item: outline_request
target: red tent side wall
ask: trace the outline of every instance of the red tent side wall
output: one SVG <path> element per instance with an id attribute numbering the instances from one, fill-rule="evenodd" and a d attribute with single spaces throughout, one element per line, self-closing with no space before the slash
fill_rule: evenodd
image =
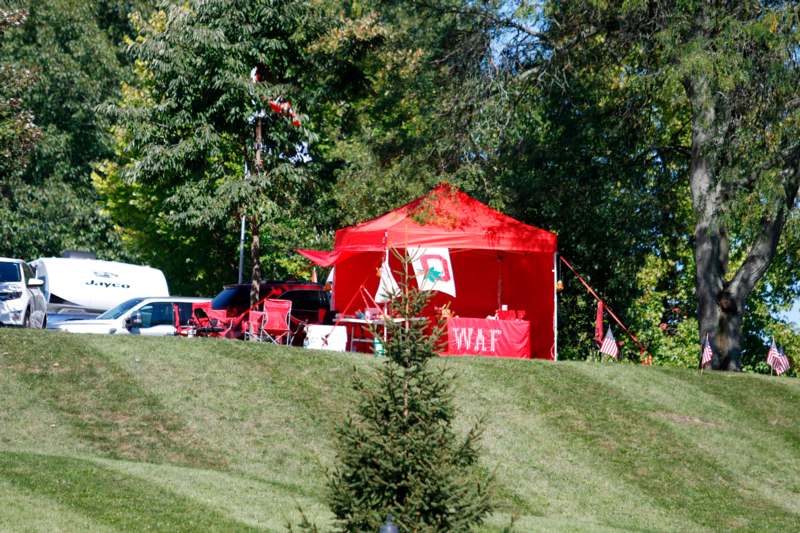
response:
<path id="1" fill-rule="evenodd" d="M 359 293 L 359 289 L 363 285 L 370 293 L 374 297 L 379 281 L 377 273 L 385 253 L 377 252 L 365 252 L 357 253 L 338 262 L 335 267 L 334 288 L 334 303 L 336 311 L 352 316 L 356 310 L 363 310 L 365 305 Z"/>
<path id="2" fill-rule="evenodd" d="M 548 253 L 520 253 L 485 250 L 450 250 L 456 286 L 456 298 L 435 291 L 430 308 L 450 302 L 452 310 L 459 316 L 482 318 L 495 312 L 502 303 L 512 309 L 524 310 L 531 326 L 531 354 L 533 358 L 552 359 L 555 341 L 553 328 L 554 296 L 553 255 Z M 383 252 L 363 252 L 337 263 L 334 287 L 336 311 L 343 312 L 349 303 L 354 302 L 347 313 L 351 314 L 366 307 L 358 292 L 362 285 L 374 296 L 379 280 L 377 272 L 383 258 Z M 393 270 L 398 271 L 401 265 L 394 257 L 391 263 Z M 412 285 L 417 286 L 412 276 Z"/>

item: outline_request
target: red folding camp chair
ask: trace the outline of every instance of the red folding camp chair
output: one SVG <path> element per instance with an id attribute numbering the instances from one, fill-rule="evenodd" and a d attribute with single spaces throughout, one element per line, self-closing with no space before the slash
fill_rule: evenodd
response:
<path id="1" fill-rule="evenodd" d="M 266 315 L 266 312 L 260 311 L 250 310 L 247 319 L 242 321 L 242 327 L 244 338 L 247 340 L 255 340 L 257 341 L 262 340 L 262 329 Z"/>
<path id="2" fill-rule="evenodd" d="M 186 320 L 186 324 L 182 324 L 183 320 L 180 314 L 180 307 L 177 303 L 173 303 L 173 310 L 175 333 L 176 336 L 190 337 L 196 335 L 196 327 L 191 322 L 191 317 Z"/>
<path id="3" fill-rule="evenodd" d="M 192 302 L 192 315 L 189 320 L 190 324 L 196 327 L 203 325 L 207 325 L 208 319 L 208 315 L 204 312 L 211 309 L 211 301 L 207 301 L 205 302 Z M 203 311 L 198 314 L 198 310 Z"/>
<path id="4" fill-rule="evenodd" d="M 292 302 L 290 300 L 270 299 L 264 300 L 264 311 L 266 314 L 266 318 L 263 323 L 261 331 L 263 338 L 277 344 L 289 344 L 291 341 L 291 331 L 289 326 Z"/>
<path id="5" fill-rule="evenodd" d="M 193 317 L 191 323 L 194 327 L 197 335 L 207 337 L 230 337 L 236 326 L 240 323 L 241 317 L 227 317 L 227 311 L 221 310 L 212 310 L 210 302 L 202 302 L 197 304 L 193 304 Z"/>

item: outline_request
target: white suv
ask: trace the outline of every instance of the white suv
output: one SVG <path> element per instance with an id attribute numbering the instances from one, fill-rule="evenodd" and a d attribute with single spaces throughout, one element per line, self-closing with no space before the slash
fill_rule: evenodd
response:
<path id="1" fill-rule="evenodd" d="M 150 336 L 167 336 L 176 334 L 174 308 L 178 309 L 179 323 L 184 326 L 192 315 L 192 303 L 209 302 L 210 298 L 177 297 L 168 296 L 164 297 L 132 298 L 103 313 L 93 320 L 68 320 L 59 324 L 57 330 L 76 333 L 119 334 L 128 334 Z"/>
<path id="2" fill-rule="evenodd" d="M 32 269 L 21 259 L 0 258 L 0 326 L 17 326 L 42 328 L 46 327 L 46 302 L 42 290 L 43 281 L 35 277 Z"/>

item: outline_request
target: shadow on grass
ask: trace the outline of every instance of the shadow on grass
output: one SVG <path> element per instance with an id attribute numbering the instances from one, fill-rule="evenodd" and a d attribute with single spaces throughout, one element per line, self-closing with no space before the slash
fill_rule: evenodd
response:
<path id="1" fill-rule="evenodd" d="M 125 531 L 256 531 L 256 529 L 232 519 L 187 497 L 181 496 L 135 477 L 102 467 L 92 462 L 80 459 L 24 453 L 0 453 L 0 477 L 21 489 L 49 498 L 62 505 L 66 506 L 91 519 Z"/>
<path id="2" fill-rule="evenodd" d="M 0 365 L 0 369 L 6 368 L 27 385 L 70 425 L 74 434 L 107 457 L 157 463 L 165 462 L 182 465 L 221 468 L 226 464 L 221 453 L 209 451 L 209 446 L 187 426 L 183 420 L 160 403 L 158 399 L 138 385 L 134 377 L 82 341 L 81 336 L 44 334 L 33 332 L 4 339 L 0 336 L 0 347 L 4 352 Z"/>
<path id="3" fill-rule="evenodd" d="M 599 468 L 639 489 L 641 493 L 631 494 L 631 498 L 646 498 L 672 514 L 713 529 L 772 530 L 795 530 L 800 517 L 759 496 L 740 489 L 738 479 L 712 456 L 683 439 L 666 423 L 653 419 L 644 403 L 634 401 L 618 389 L 603 382 L 601 377 L 587 375 L 563 364 L 539 366 L 515 380 L 507 380 L 507 374 L 486 369 L 485 377 L 497 379 L 496 386 L 514 387 L 518 394 L 544 415 L 546 422 L 560 434 L 566 448 L 582 449 L 593 455 Z"/>

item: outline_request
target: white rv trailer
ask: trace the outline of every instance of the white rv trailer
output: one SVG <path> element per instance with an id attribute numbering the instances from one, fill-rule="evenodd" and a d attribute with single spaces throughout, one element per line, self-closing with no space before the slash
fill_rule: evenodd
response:
<path id="1" fill-rule="evenodd" d="M 155 268 L 124 263 L 84 258 L 59 258 L 51 257 L 38 259 L 29 263 L 36 271 L 36 277 L 44 281 L 43 291 L 48 304 L 48 326 L 54 328 L 66 319 L 91 318 L 131 298 L 138 297 L 155 297 L 170 296 L 164 273 Z"/>

